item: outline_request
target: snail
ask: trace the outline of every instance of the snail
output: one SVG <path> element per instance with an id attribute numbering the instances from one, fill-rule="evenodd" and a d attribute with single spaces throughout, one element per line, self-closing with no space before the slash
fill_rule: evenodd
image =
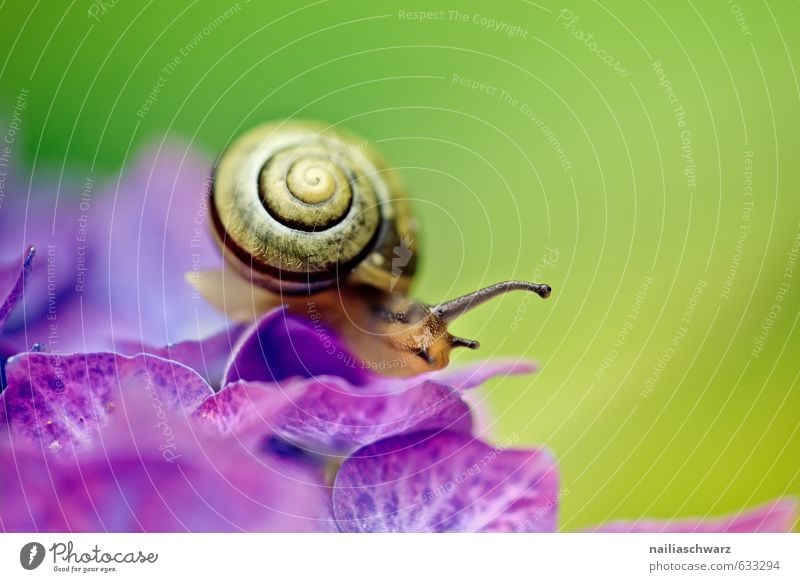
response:
<path id="1" fill-rule="evenodd" d="M 400 181 L 372 145 L 353 134 L 315 122 L 285 121 L 260 125 L 236 139 L 220 157 L 214 169 L 208 200 L 211 231 L 223 254 L 225 268 L 220 272 L 204 273 L 194 284 L 205 298 L 235 320 L 248 321 L 282 304 L 295 313 L 318 316 L 325 326 L 336 331 L 353 353 L 369 366 L 396 375 L 410 375 L 447 366 L 453 347 L 478 348 L 479 342 L 451 335 L 447 328 L 457 317 L 493 298 L 513 290 L 530 291 L 545 299 L 551 292 L 549 285 L 515 280 L 498 283 L 450 301 L 434 304 L 413 301 L 407 294 L 417 267 L 416 224 Z"/>

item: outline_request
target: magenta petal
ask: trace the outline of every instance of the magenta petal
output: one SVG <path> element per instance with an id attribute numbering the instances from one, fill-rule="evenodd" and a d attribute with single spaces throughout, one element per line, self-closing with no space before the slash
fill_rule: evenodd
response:
<path id="1" fill-rule="evenodd" d="M 223 432 L 256 435 L 275 434 L 312 452 L 322 454 L 347 454 L 360 447 L 384 438 L 419 429 L 434 429 L 469 432 L 471 427 L 470 409 L 455 389 L 432 382 L 424 382 L 405 385 L 353 387 L 338 377 L 324 376 L 312 379 L 299 379 L 278 384 L 239 383 L 231 384 L 207 400 L 195 413 L 197 417 L 213 423 Z"/>
<path id="2" fill-rule="evenodd" d="M 138 341 L 124 340 L 116 342 L 117 351 L 123 354 L 132 355 L 143 353 L 157 356 L 181 363 L 197 372 L 214 388 L 218 388 L 221 384 L 222 377 L 230 355 L 234 345 L 244 330 L 243 326 L 235 326 L 219 332 L 201 340 L 187 340 L 163 347 L 154 347 Z"/>
<path id="3" fill-rule="evenodd" d="M 323 375 L 339 376 L 354 385 L 365 385 L 370 378 L 357 361 L 344 347 L 332 332 L 309 319 L 291 314 L 282 307 L 270 312 L 244 333 L 232 356 L 223 379 L 223 385 L 241 380 L 251 382 L 275 382 L 294 377 L 312 378 Z"/>
<path id="4" fill-rule="evenodd" d="M 343 464 L 335 481 L 333 499 L 334 514 L 340 530 L 347 532 L 505 532 L 518 531 L 555 532 L 558 497 L 558 480 L 556 467 L 550 454 L 543 449 L 517 450 L 494 448 L 463 433 L 438 432 L 421 432 L 387 439 L 361 449 Z"/>
<path id="5" fill-rule="evenodd" d="M 302 397 L 304 390 L 302 386 L 291 386 L 287 389 L 280 386 L 267 386 L 256 383 L 239 383 L 228 385 L 219 392 L 210 396 L 194 411 L 193 416 L 200 426 L 215 430 L 222 435 L 238 435 L 244 437 L 252 435 L 259 441 L 263 436 L 275 435 L 275 429 L 286 406 L 291 405 L 292 399 Z"/>
<path id="6" fill-rule="evenodd" d="M 65 448 L 57 455 L 25 438 L 8 438 L 8 434 L 0 433 L 0 530 L 17 531 L 329 531 L 334 527 L 329 507 L 329 490 L 323 483 L 323 473 L 319 467 L 262 453 L 257 456 L 236 443 L 196 431 L 184 413 L 166 405 L 155 407 L 153 398 L 143 390 L 133 390 L 125 396 L 125 412 L 112 417 L 101 447 L 90 450 Z"/>
<path id="7" fill-rule="evenodd" d="M 31 353 L 14 357 L 9 366 L 9 386 L 0 399 L 0 408 L 10 430 L 0 430 L 0 528 L 11 531 L 324 531 L 332 529 L 329 496 L 321 467 L 261 451 L 257 454 L 236 442 L 198 429 L 187 414 L 212 392 L 197 374 L 180 364 L 147 354 L 129 358 L 112 354 L 97 354 L 66 356 Z"/>
<path id="8" fill-rule="evenodd" d="M 0 439 L 0 458 L 5 472 L 0 483 L 0 531 L 155 532 L 186 531 L 206 532 L 229 531 L 268 531 L 279 532 L 330 531 L 335 527 L 326 509 L 325 488 L 318 473 L 298 466 L 288 466 L 276 459 L 258 458 L 207 443 L 182 443 L 180 457 L 173 462 L 166 460 L 157 449 L 108 450 L 105 457 L 85 459 L 73 457 L 56 459 L 42 450 L 11 451 L 4 439 Z"/>
<path id="9" fill-rule="evenodd" d="M 22 298 L 26 279 L 30 271 L 35 252 L 34 247 L 30 247 L 23 260 L 22 264 L 17 263 L 13 263 L 5 265 L 0 265 L 0 332 L 2 332 L 3 328 L 11 313 Z"/>
<path id="10" fill-rule="evenodd" d="M 447 429 L 469 433 L 471 426 L 470 408 L 461 398 L 459 392 L 447 386 L 432 382 L 428 382 L 391 389 L 385 392 L 377 390 L 354 389 L 337 378 L 330 377 L 307 381 L 303 396 L 294 400 L 292 406 L 285 407 L 277 425 L 277 432 L 286 439 L 314 450 L 323 447 L 315 452 L 349 453 L 357 448 L 391 436 L 422 429 Z"/>
<path id="11" fill-rule="evenodd" d="M 791 498 L 782 498 L 733 514 L 711 518 L 696 518 L 669 520 L 656 520 L 650 519 L 608 522 L 588 529 L 587 531 L 613 533 L 777 533 L 792 532 L 798 517 L 798 502 Z"/>
<path id="12" fill-rule="evenodd" d="M 13 434 L 41 441 L 44 446 L 55 452 L 64 447 L 78 447 L 95 442 L 95 438 L 108 424 L 112 416 L 125 415 L 126 390 L 144 393 L 163 409 L 176 408 L 188 413 L 196 409 L 212 392 L 206 382 L 193 371 L 179 363 L 148 355 L 129 357 L 108 353 L 63 355 L 39 353 L 26 353 L 10 358 L 6 366 L 7 388 L 0 396 L 0 421 L 8 423 Z"/>

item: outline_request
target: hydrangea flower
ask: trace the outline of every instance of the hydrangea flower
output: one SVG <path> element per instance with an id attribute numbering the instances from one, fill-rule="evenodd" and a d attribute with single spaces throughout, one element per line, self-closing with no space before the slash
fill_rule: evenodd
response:
<path id="1" fill-rule="evenodd" d="M 314 321 L 277 308 L 246 329 L 228 325 L 193 296 L 182 274 L 218 262 L 205 233 L 202 194 L 207 162 L 174 149 L 144 160 L 86 209 L 63 202 L 55 230 L 50 217 L 2 208 L 0 238 L 13 252 L 22 235 L 41 249 L 0 265 L 0 361 L 4 361 L 4 388 L 0 399 L 0 527 L 7 531 L 419 531 L 556 532 L 559 482 L 554 456 L 544 448 L 518 448 L 486 443 L 477 432 L 465 393 L 492 378 L 535 371 L 531 362 L 499 360 L 405 378 L 386 377 L 364 367 L 331 332 Z M 792 500 L 782 500 L 718 521 L 614 523 L 596 528 L 603 531 L 789 531 L 797 513 Z M 62 234 L 86 221 L 92 223 L 80 272 L 70 260 L 50 261 L 52 244 L 58 257 L 74 256 L 74 241 Z M 59 332 L 57 343 L 47 340 L 54 320 Z"/>

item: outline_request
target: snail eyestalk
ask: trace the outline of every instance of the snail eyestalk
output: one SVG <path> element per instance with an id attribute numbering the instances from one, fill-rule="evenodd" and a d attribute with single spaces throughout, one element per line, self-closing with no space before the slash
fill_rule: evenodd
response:
<path id="1" fill-rule="evenodd" d="M 444 322 L 449 323 L 476 307 L 496 297 L 511 291 L 518 290 L 533 292 L 543 298 L 547 298 L 552 290 L 549 285 L 523 281 L 511 280 L 495 284 L 441 304 L 431 307 L 431 312 Z"/>
<path id="2" fill-rule="evenodd" d="M 464 347 L 472 350 L 476 350 L 480 347 L 480 343 L 476 340 L 471 340 L 455 336 L 451 336 L 450 340 L 450 344 L 453 348 L 458 347 Z"/>

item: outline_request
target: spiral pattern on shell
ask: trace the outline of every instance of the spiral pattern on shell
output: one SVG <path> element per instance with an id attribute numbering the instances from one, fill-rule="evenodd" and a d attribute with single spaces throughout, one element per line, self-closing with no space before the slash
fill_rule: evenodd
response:
<path id="1" fill-rule="evenodd" d="M 312 292 L 333 284 L 374 250 L 387 231 L 396 232 L 398 228 L 385 226 L 386 220 L 394 220 L 397 213 L 395 193 L 384 175 L 386 171 L 364 147 L 364 143 L 346 134 L 313 123 L 285 122 L 258 127 L 236 140 L 221 158 L 216 168 L 211 196 L 211 214 L 215 232 L 225 254 L 237 258 L 239 268 L 261 286 L 290 293 Z"/>
<path id="2" fill-rule="evenodd" d="M 299 146 L 278 152 L 263 167 L 259 180 L 260 195 L 266 208 L 276 220 L 287 226 L 308 232 L 323 231 L 341 222 L 350 210 L 353 197 L 353 189 L 360 188 L 354 171 L 343 164 L 344 160 L 340 155 L 338 160 L 324 149 Z M 374 204 L 374 193 L 365 193 Z"/>

